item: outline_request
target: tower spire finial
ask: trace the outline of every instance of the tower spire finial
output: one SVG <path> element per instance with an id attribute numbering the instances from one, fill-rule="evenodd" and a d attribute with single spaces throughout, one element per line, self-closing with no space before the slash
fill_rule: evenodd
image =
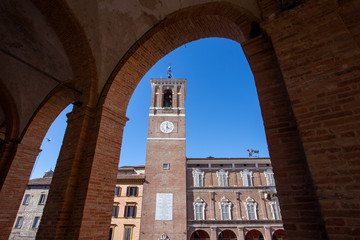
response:
<path id="1" fill-rule="evenodd" d="M 169 79 L 173 77 L 171 70 L 171 66 L 169 64 L 168 69 L 168 77 Z"/>

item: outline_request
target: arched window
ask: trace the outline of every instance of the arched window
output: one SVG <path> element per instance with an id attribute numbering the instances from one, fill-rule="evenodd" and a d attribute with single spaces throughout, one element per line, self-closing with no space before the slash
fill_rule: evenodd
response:
<path id="1" fill-rule="evenodd" d="M 250 197 L 249 196 L 246 200 L 246 207 L 248 216 L 248 220 L 255 220 L 257 219 L 257 215 L 256 210 L 257 204 L 255 200 Z"/>
<path id="2" fill-rule="evenodd" d="M 204 176 L 204 172 L 199 170 L 200 169 L 193 169 L 192 173 L 193 175 L 193 182 L 194 182 L 193 186 L 196 187 L 202 187 L 204 186 L 203 182 Z"/>
<path id="3" fill-rule="evenodd" d="M 194 206 L 194 214 L 195 220 L 205 220 L 205 210 L 206 204 L 202 198 L 199 197 L 198 196 L 193 204 Z"/>
<path id="4" fill-rule="evenodd" d="M 280 220 L 281 218 L 280 208 L 279 205 L 278 200 L 277 198 L 273 198 L 271 202 L 270 200 L 269 202 L 273 216 L 274 219 L 276 220 Z"/>
<path id="5" fill-rule="evenodd" d="M 252 172 L 247 169 L 243 170 L 241 173 L 240 171 L 243 181 L 243 185 L 246 186 L 253 186 L 252 176 Z"/>
<path id="6" fill-rule="evenodd" d="M 163 107 L 167 107 L 171 108 L 172 106 L 173 101 L 172 96 L 172 92 L 171 90 L 167 90 L 164 92 L 163 103 Z"/>
<path id="7" fill-rule="evenodd" d="M 221 202 L 219 202 L 219 206 L 221 211 L 221 219 L 224 220 L 231 220 L 231 208 L 232 204 L 229 199 L 224 196 L 221 200 Z"/>
<path id="8" fill-rule="evenodd" d="M 224 187 L 228 186 L 228 172 L 223 169 L 220 169 L 220 170 L 216 172 L 218 178 L 219 184 L 219 186 Z"/>
<path id="9" fill-rule="evenodd" d="M 268 169 L 264 172 L 266 179 L 268 187 L 269 186 L 275 186 L 274 175 L 272 169 Z"/>

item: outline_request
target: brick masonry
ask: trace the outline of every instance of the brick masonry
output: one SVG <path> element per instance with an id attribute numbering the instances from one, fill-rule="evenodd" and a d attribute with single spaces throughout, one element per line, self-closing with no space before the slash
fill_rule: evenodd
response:
<path id="1" fill-rule="evenodd" d="M 115 179 L 127 104 L 137 84 L 148 69 L 167 53 L 187 42 L 206 37 L 226 37 L 241 43 L 254 75 L 257 88 L 283 215 L 284 226 L 289 239 L 335 239 L 340 238 L 357 239 L 360 234 L 359 222 L 360 208 L 358 201 L 360 197 L 359 182 L 359 160 L 360 94 L 359 89 L 360 49 L 359 5 L 357 0 L 337 1 L 332 0 L 304 1 L 298 7 L 285 11 L 280 11 L 279 0 L 258 0 L 262 20 L 257 19 L 247 12 L 228 3 L 211 3 L 192 7 L 174 12 L 150 30 L 131 47 L 115 68 L 103 90 L 97 91 L 97 80 L 93 56 L 82 28 L 64 1 L 59 4 L 34 1 L 61 39 L 74 72 L 74 86 L 81 86 L 83 108 L 75 111 L 71 116 L 55 174 L 53 186 L 59 185 L 50 194 L 44 217 L 49 220 L 40 223 L 39 239 L 50 239 L 45 237 L 48 232 L 55 239 L 102 239 L 107 235 L 110 222 L 113 188 Z M 42 134 L 50 125 L 49 116 L 56 116 L 60 109 L 54 108 L 32 119 L 20 145 L 14 148 L 1 148 L 1 156 L 6 156 L 11 164 L 4 172 L 6 176 L 1 187 L 1 209 L 7 209 L 1 213 L 0 237 L 8 236 L 16 213 L 16 208 L 11 209 L 12 203 L 19 203 L 42 139 Z M 254 19 L 260 22 L 261 35 L 250 39 L 251 23 Z M 12 173 L 19 165 L 24 174 L 19 177 Z M 60 98 L 58 104 L 65 107 L 69 102 Z M 73 34 L 68 34 L 68 26 L 72 27 Z M 31 131 L 38 127 L 41 134 Z M 45 103 L 40 109 L 47 109 Z M 68 238 L 64 232 L 73 236 Z"/>

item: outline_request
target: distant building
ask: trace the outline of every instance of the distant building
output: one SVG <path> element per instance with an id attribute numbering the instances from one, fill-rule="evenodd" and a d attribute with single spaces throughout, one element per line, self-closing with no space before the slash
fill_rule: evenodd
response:
<path id="1" fill-rule="evenodd" d="M 143 184 L 145 180 L 145 166 L 125 166 L 118 169 L 117 181 L 115 189 L 114 203 L 113 207 L 111 224 L 109 238 L 111 240 L 122 240 L 124 239 L 139 240 L 140 228 L 140 223 L 143 189 Z"/>
<path id="2" fill-rule="evenodd" d="M 47 198 L 53 174 L 53 170 L 48 170 L 50 171 L 46 171 L 43 177 L 30 180 L 25 191 L 22 202 L 19 208 L 17 216 L 9 239 L 12 240 L 34 240 L 40 223 L 43 211 Z"/>
<path id="3" fill-rule="evenodd" d="M 116 182 L 114 201 L 111 224 L 109 239 L 123 239 L 128 238 L 134 240 L 139 240 L 139 234 L 141 210 L 143 187 L 145 168 L 144 166 L 125 166 L 118 169 L 117 184 Z M 43 178 L 38 178 L 30 180 L 24 194 L 23 201 L 19 208 L 16 220 L 14 224 L 9 240 L 35 240 L 38 227 L 40 223 L 50 186 L 53 174 L 52 170 L 45 172 Z"/>
<path id="4" fill-rule="evenodd" d="M 285 239 L 279 204 L 276 194 L 275 184 L 270 158 L 210 158 L 187 158 L 187 227 L 188 239 L 225 239 L 229 240 L 242 239 L 248 240 L 281 239 Z"/>

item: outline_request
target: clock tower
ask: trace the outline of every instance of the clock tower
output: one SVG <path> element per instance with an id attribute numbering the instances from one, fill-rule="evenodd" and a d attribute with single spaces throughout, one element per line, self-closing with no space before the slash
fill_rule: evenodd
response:
<path id="1" fill-rule="evenodd" d="M 145 170 L 146 168 L 146 180 L 144 186 L 140 235 L 140 240 L 154 240 L 163 238 L 173 240 L 182 240 L 187 238 L 186 193 L 186 155 L 185 112 L 184 103 L 186 91 L 186 79 L 173 79 L 169 66 L 168 79 L 151 79 L 152 97 L 149 118 L 146 159 Z"/>

